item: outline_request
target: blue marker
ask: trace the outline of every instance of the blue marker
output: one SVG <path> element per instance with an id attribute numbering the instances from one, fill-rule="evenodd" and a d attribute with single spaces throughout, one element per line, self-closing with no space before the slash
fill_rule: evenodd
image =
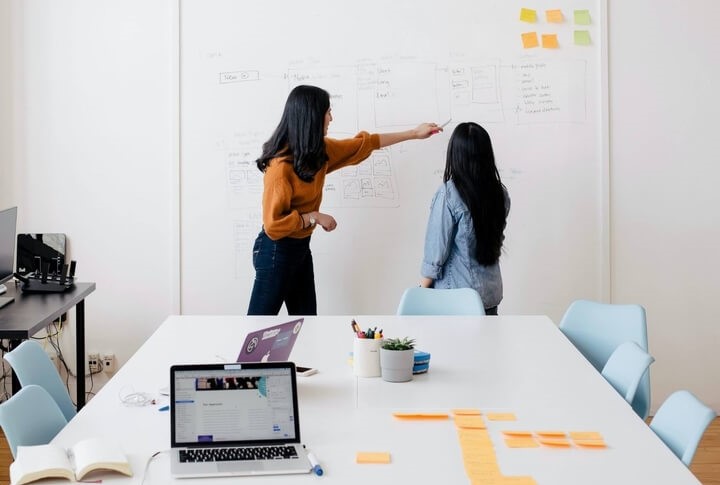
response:
<path id="1" fill-rule="evenodd" d="M 312 472 L 313 472 L 318 476 L 322 476 L 323 474 L 323 470 L 315 456 L 310 452 L 309 451 L 307 455 L 312 467 L 313 465 Z"/>

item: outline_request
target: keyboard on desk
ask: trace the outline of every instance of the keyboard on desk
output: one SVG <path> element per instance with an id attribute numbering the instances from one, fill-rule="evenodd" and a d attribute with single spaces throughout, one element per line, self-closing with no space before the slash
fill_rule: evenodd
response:
<path id="1" fill-rule="evenodd" d="M 179 459 L 181 463 L 198 462 L 242 461 L 253 460 L 271 460 L 294 459 L 298 458 L 297 452 L 294 446 L 284 446 L 279 446 L 244 447 L 226 448 L 196 448 L 179 451 Z"/>

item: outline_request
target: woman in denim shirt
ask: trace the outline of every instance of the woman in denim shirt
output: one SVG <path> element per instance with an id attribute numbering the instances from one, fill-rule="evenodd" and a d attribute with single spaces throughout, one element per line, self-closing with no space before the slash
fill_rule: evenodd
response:
<path id="1" fill-rule="evenodd" d="M 497 307 L 504 296 L 499 260 L 504 239 L 504 230 L 510 206 L 510 199 L 506 189 L 502 183 L 495 163 L 491 140 L 485 129 L 472 121 L 457 125 L 449 141 L 443 182 L 433 198 L 426 232 L 424 255 L 421 270 L 421 286 L 439 288 L 473 288 L 480 294 L 487 315 L 497 315 Z"/>

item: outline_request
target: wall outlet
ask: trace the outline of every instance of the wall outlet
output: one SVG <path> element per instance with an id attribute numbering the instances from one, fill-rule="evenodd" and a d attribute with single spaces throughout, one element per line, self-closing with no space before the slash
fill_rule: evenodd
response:
<path id="1" fill-rule="evenodd" d="M 102 367 L 102 362 L 98 353 L 88 353 L 88 368 L 90 373 L 96 373 L 100 371 Z"/>
<path id="2" fill-rule="evenodd" d="M 114 354 L 108 353 L 110 354 L 104 354 L 102 358 L 102 370 L 107 373 L 111 373 L 115 371 L 115 358 Z"/>

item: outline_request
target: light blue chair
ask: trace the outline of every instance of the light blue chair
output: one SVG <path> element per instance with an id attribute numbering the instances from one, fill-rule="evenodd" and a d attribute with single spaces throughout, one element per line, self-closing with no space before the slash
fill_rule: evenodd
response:
<path id="1" fill-rule="evenodd" d="M 32 340 L 26 340 L 10 352 L 5 354 L 5 358 L 13 369 L 22 387 L 33 384 L 41 386 L 51 395 L 64 415 L 68 422 L 76 415 L 76 409 L 65 386 L 52 362 L 40 344 Z"/>
<path id="2" fill-rule="evenodd" d="M 632 404 L 635 395 L 639 384 L 648 367 L 656 360 L 641 348 L 634 341 L 628 341 L 623 343 L 613 352 L 603 368 L 601 373 L 605 378 L 629 404 Z"/>
<path id="3" fill-rule="evenodd" d="M 397 315 L 485 315 L 484 306 L 480 296 L 476 290 L 469 288 L 447 289 L 437 289 L 417 287 L 412 287 L 405 290 L 401 298 L 397 311 Z"/>
<path id="4" fill-rule="evenodd" d="M 569 306 L 559 325 L 561 331 L 600 373 L 610 356 L 621 343 L 628 341 L 633 341 L 648 353 L 648 341 L 645 309 L 641 306 L 634 304 L 607 304 L 584 300 L 576 300 Z M 643 419 L 647 418 L 650 408 L 650 378 L 648 369 L 642 377 L 632 403 L 633 410 Z"/>
<path id="5" fill-rule="evenodd" d="M 685 390 L 679 390 L 669 396 L 660 407 L 650 423 L 650 427 L 660 438 L 686 466 L 690 466 L 699 443 L 706 429 L 716 416 L 715 412 L 700 401 L 696 396 Z"/>
<path id="6" fill-rule="evenodd" d="M 50 394 L 41 387 L 36 385 L 29 385 L 23 387 L 9 399 L 0 405 L 0 424 L 13 456 L 16 456 L 18 446 L 26 446 L 47 444 L 63 429 L 67 422 L 63 414 Z"/>

